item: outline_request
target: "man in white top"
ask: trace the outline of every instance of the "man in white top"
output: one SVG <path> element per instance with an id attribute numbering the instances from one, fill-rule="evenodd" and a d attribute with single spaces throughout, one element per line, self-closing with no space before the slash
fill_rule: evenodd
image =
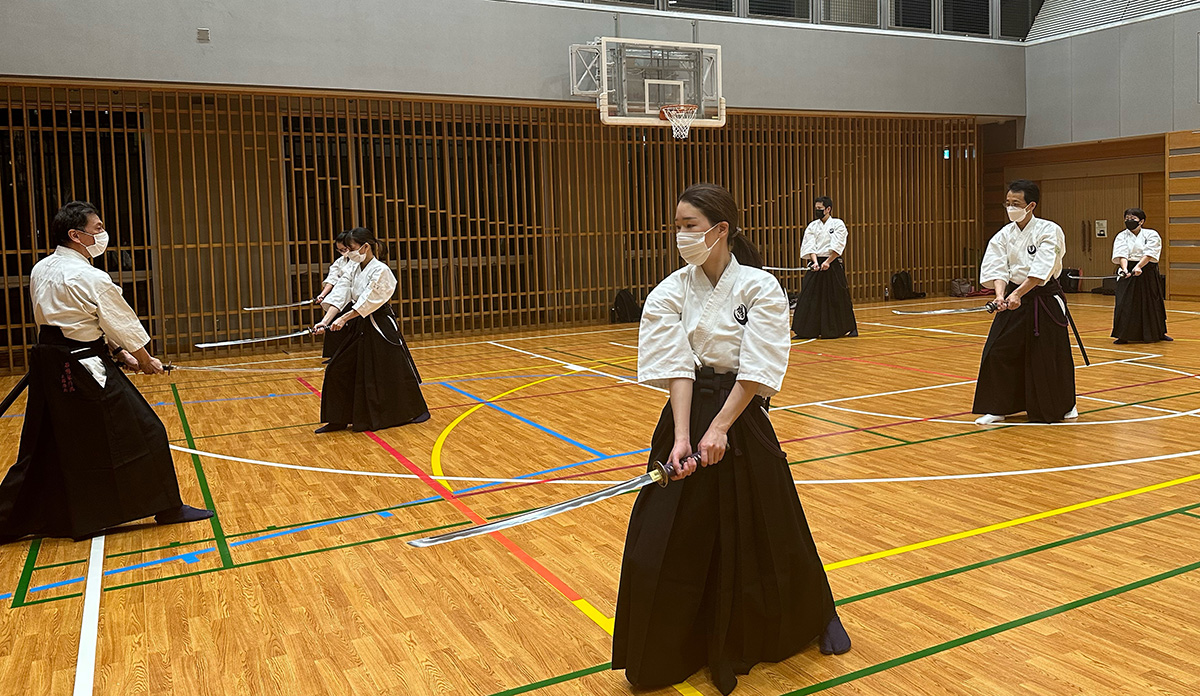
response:
<path id="1" fill-rule="evenodd" d="M 1051 422 L 1076 418 L 1074 368 L 1067 328 L 1071 322 L 1058 280 L 1065 251 L 1065 235 L 1057 224 L 1033 216 L 1040 199 L 1040 188 L 1030 180 L 1016 180 L 1007 187 L 1006 206 L 1010 223 L 993 236 L 988 245 L 981 268 L 981 283 L 995 287 L 997 311 L 984 346 L 972 412 L 982 415 L 975 423 L 985 425 L 1001 422 L 1008 415 L 1025 411 L 1030 421 Z"/>
<path id="2" fill-rule="evenodd" d="M 796 337 L 801 339 L 814 338 L 830 339 L 858 335 L 852 300 L 850 295 L 842 257 L 847 243 L 847 228 L 843 221 L 832 216 L 833 202 L 828 196 L 815 198 L 813 220 L 804 231 L 801 247 L 801 257 L 809 262 L 810 270 L 803 279 L 801 293 L 796 302 L 792 323 L 792 329 Z"/>
<path id="3" fill-rule="evenodd" d="M 149 354 L 150 338 L 108 274 L 92 265 L 91 260 L 103 254 L 109 237 L 94 205 L 75 201 L 58 210 L 50 229 L 56 252 L 36 263 L 30 274 L 30 291 L 39 332 L 37 342 L 29 352 L 28 397 L 18 456 L 0 486 L 0 543 L 30 535 L 85 538 L 114 526 L 153 515 L 160 524 L 208 519 L 213 512 L 182 505 L 164 425 L 114 361 L 147 374 L 163 374 L 163 364 Z"/>

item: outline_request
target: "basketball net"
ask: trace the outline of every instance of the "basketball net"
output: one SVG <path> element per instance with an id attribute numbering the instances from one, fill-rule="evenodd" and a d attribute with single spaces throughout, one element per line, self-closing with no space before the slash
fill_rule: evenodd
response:
<path id="1" fill-rule="evenodd" d="M 695 119 L 698 111 L 698 106 L 689 104 L 666 105 L 660 109 L 660 118 L 670 122 L 675 139 L 686 139 L 689 134 L 691 125 Z"/>

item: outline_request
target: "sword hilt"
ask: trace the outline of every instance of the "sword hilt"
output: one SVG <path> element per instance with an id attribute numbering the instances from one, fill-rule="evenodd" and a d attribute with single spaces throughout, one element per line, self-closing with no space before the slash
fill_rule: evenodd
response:
<path id="1" fill-rule="evenodd" d="M 985 307 L 988 313 L 995 313 L 998 309 L 997 300 L 993 300 L 986 303 Z"/>
<path id="2" fill-rule="evenodd" d="M 666 487 L 670 482 L 671 477 L 675 475 L 676 471 L 674 466 L 669 462 L 654 461 L 651 465 L 650 472 L 651 479 L 661 487 Z M 700 453 L 693 453 L 684 459 L 691 459 L 700 460 Z"/>

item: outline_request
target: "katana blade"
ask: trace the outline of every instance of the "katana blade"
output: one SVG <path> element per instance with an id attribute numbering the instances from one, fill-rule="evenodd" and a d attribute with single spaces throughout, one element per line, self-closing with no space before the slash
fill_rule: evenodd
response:
<path id="1" fill-rule="evenodd" d="M 11 406 L 28 385 L 29 379 L 29 373 L 27 372 L 4 398 L 0 405 L 0 416 L 4 415 Z"/>
<path id="2" fill-rule="evenodd" d="M 292 308 L 315 304 L 316 302 L 316 298 L 293 303 L 276 305 L 252 307 L 243 307 L 242 311 L 254 311 Z"/>
<path id="3" fill-rule="evenodd" d="M 469 527 L 451 532 L 412 540 L 407 543 L 411 546 L 422 548 L 487 534 L 549 517 L 630 492 L 638 490 L 652 482 L 665 487 L 669 482 L 672 469 L 670 464 L 654 462 L 650 471 L 637 477 L 589 494 L 485 524 Z M 699 458 L 699 454 L 693 454 L 689 458 Z"/>
<path id="4" fill-rule="evenodd" d="M 799 271 L 803 272 L 817 270 L 810 266 L 797 267 L 793 268 L 781 267 L 775 267 L 763 266 L 762 269 L 770 271 L 784 271 L 788 272 L 795 271 Z"/>
<path id="5" fill-rule="evenodd" d="M 1117 279 L 1129 274 L 1115 274 L 1117 275 L 1103 276 L 1080 276 L 1068 275 L 1068 278 L 1075 280 L 1096 280 Z"/>
<path id="6" fill-rule="evenodd" d="M 312 328 L 307 328 L 302 330 L 285 335 L 257 338 L 195 344 L 196 348 L 208 348 L 232 346 L 289 339 L 304 336 L 312 333 Z"/>
<path id="7" fill-rule="evenodd" d="M 892 310 L 894 314 L 903 315 L 936 315 L 959 314 L 981 312 L 985 311 L 992 313 L 997 309 L 994 300 L 982 306 L 948 309 L 920 311 L 900 310 Z"/>

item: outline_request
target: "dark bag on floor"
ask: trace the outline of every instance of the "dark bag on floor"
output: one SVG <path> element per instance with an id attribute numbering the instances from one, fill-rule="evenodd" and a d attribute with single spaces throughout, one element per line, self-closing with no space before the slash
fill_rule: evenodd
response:
<path id="1" fill-rule="evenodd" d="M 891 278 L 891 292 L 892 298 L 898 300 L 917 299 L 926 297 L 926 293 L 922 292 L 914 292 L 911 276 L 908 271 L 900 271 L 893 274 Z"/>
<path id="2" fill-rule="evenodd" d="M 637 302 L 629 289 L 621 289 L 616 295 L 610 311 L 610 323 L 628 323 L 640 321 L 641 315 L 641 307 Z"/>
<path id="3" fill-rule="evenodd" d="M 950 295 L 954 297 L 964 297 L 971 293 L 974 289 L 972 284 L 969 280 L 961 278 L 951 280 L 950 289 Z"/>

